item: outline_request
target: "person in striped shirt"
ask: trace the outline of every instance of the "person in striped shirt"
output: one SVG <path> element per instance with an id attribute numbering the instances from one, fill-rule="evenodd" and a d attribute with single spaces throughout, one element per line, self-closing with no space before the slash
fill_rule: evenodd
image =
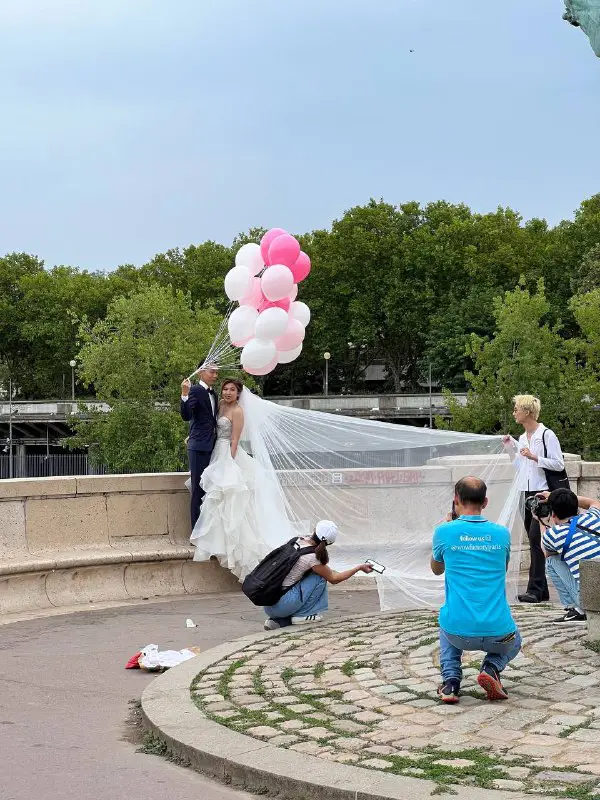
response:
<path id="1" fill-rule="evenodd" d="M 542 545 L 546 555 L 546 572 L 553 583 L 565 608 L 565 614 L 554 622 L 561 623 L 584 622 L 586 617 L 579 600 L 579 561 L 600 558 L 600 503 L 593 499 L 577 495 L 569 489 L 561 488 L 550 492 L 542 492 L 539 496 L 548 500 L 551 512 L 551 527 L 547 527 L 542 537 Z"/>

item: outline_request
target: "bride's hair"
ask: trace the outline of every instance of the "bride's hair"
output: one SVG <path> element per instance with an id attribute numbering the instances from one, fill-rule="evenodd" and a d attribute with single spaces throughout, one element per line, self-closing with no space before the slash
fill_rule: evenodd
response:
<path id="1" fill-rule="evenodd" d="M 226 379 L 222 384 L 221 389 L 221 393 L 226 386 L 231 384 L 235 386 L 237 390 L 238 400 L 243 390 L 244 386 L 242 382 L 238 380 L 234 379 Z"/>
<path id="2" fill-rule="evenodd" d="M 313 533 L 312 539 L 318 543 L 314 553 L 318 559 L 320 563 L 324 565 L 328 564 L 329 560 L 329 554 L 327 549 L 327 545 L 326 541 L 319 538 Z"/>

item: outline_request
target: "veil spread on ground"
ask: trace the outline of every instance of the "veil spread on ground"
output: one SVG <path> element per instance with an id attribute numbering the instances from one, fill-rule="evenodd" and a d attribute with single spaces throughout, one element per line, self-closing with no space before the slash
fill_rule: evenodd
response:
<path id="1" fill-rule="evenodd" d="M 439 607 L 443 601 L 443 578 L 432 575 L 429 564 L 433 531 L 451 509 L 454 482 L 468 474 L 484 479 L 488 487 L 487 517 L 507 526 L 513 533 L 513 554 L 509 571 L 509 601 L 515 597 L 519 569 L 522 526 L 517 518 L 519 493 L 516 488 L 513 469 L 503 450 L 501 437 L 433 430 L 301 409 L 264 400 L 245 388 L 239 398 L 246 419 L 241 444 L 254 458 L 264 475 L 256 482 L 255 501 L 262 534 L 267 544 L 274 548 L 297 533 L 310 534 L 319 518 L 333 519 L 342 532 L 331 554 L 334 568 L 352 566 L 370 557 L 387 568 L 377 580 L 382 610 Z"/>

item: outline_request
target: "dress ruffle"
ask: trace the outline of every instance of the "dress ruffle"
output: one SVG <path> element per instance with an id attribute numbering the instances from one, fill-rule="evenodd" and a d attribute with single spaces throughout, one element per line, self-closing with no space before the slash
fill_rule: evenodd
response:
<path id="1" fill-rule="evenodd" d="M 257 472 L 255 461 L 239 446 L 234 460 L 231 456 L 230 441 L 226 439 L 217 439 L 210 465 L 204 471 L 200 483 L 206 493 L 202 504 L 200 516 L 191 537 L 191 542 L 196 548 L 193 561 L 206 561 L 215 555 L 222 566 L 230 570 L 241 581 L 271 549 L 260 535 L 256 511 L 255 495 Z"/>

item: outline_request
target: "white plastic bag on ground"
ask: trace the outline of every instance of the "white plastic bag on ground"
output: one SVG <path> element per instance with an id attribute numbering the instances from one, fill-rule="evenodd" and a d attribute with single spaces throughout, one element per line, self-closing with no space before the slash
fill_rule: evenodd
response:
<path id="1" fill-rule="evenodd" d="M 165 669 L 174 667 L 194 657 L 197 654 L 186 648 L 180 651 L 171 650 L 159 651 L 159 646 L 155 644 L 151 644 L 142 649 L 138 663 L 142 669 L 151 670 Z"/>

